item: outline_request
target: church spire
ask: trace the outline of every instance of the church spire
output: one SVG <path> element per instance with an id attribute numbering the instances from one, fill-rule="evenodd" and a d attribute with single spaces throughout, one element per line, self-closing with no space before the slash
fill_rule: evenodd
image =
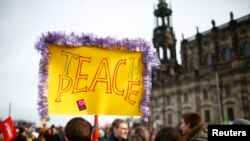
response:
<path id="1" fill-rule="evenodd" d="M 171 17 L 172 11 L 169 7 L 168 9 L 168 4 L 164 1 L 166 0 L 158 0 L 160 1 L 158 5 L 157 5 L 158 7 L 159 8 L 154 11 L 154 14 L 156 17 L 157 18 L 157 23 L 160 23 L 156 25 L 159 26 L 171 26 L 170 15 Z M 161 22 L 158 21 L 159 20 L 161 20 Z M 159 25 L 160 24 L 162 25 Z"/>
<path id="2" fill-rule="evenodd" d="M 178 65 L 176 57 L 176 40 L 171 23 L 171 17 L 172 11 L 171 9 L 165 1 L 166 0 L 159 0 L 159 2 L 156 9 L 154 9 L 154 14 L 156 18 L 156 26 L 154 30 L 153 37 L 153 44 L 157 51 L 159 55 L 159 57 L 161 61 L 162 66 L 162 72 L 163 70 L 165 75 L 169 74 L 170 75 L 176 74 L 173 72 L 176 72 L 176 69 Z"/>

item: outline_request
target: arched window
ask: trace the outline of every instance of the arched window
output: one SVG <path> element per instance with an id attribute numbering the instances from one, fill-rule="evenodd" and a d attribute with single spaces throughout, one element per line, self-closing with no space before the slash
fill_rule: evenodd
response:
<path id="1" fill-rule="evenodd" d="M 232 107 L 228 107 L 227 110 L 227 116 L 228 120 L 233 121 L 235 119 L 234 112 L 234 108 Z"/>
<path id="2" fill-rule="evenodd" d="M 205 110 L 204 112 L 205 118 L 205 122 L 211 122 L 211 117 L 210 110 Z"/>
<path id="3" fill-rule="evenodd" d="M 159 56 L 160 60 L 163 60 L 164 58 L 164 52 L 163 47 L 160 46 L 159 49 Z"/>
<path id="4" fill-rule="evenodd" d="M 232 53 L 230 49 L 229 48 L 225 48 L 227 49 L 224 49 L 223 53 L 223 57 L 224 61 L 230 61 L 232 57 Z"/>
<path id="5" fill-rule="evenodd" d="M 171 57 L 170 49 L 168 47 L 166 51 L 168 52 L 166 52 L 167 56 L 167 59 L 170 59 Z"/>
<path id="6" fill-rule="evenodd" d="M 250 56 L 250 42 L 246 42 L 248 43 L 245 43 L 244 48 L 244 55 L 246 56 Z"/>
<path id="7" fill-rule="evenodd" d="M 212 54 L 210 53 L 206 55 L 205 61 L 206 65 L 212 65 Z"/>
<path id="8" fill-rule="evenodd" d="M 208 100 L 208 89 L 203 89 L 203 99 L 204 101 Z"/>
<path id="9" fill-rule="evenodd" d="M 164 19 L 160 17 L 157 18 L 158 24 L 158 26 L 163 26 Z"/>
<path id="10" fill-rule="evenodd" d="M 231 91 L 231 87 L 229 86 L 225 86 L 225 94 L 227 98 L 231 97 L 232 95 Z"/>
<path id="11" fill-rule="evenodd" d="M 189 94 L 185 93 L 183 95 L 183 102 L 186 104 L 189 102 L 188 95 Z"/>
<path id="12" fill-rule="evenodd" d="M 171 105 L 172 101 L 171 103 L 171 96 L 169 95 L 166 96 L 166 101 L 168 106 Z"/>
<path id="13" fill-rule="evenodd" d="M 170 126 L 173 122 L 172 114 L 170 112 L 168 115 L 168 123 Z"/>
<path id="14" fill-rule="evenodd" d="M 192 66 L 194 69 L 198 69 L 199 65 L 197 59 L 192 59 Z"/>

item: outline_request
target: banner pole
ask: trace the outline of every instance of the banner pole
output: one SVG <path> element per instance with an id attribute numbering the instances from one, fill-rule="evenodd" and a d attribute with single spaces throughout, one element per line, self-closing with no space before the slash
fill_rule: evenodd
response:
<path id="1" fill-rule="evenodd" d="M 11 116 L 11 102 L 9 102 L 9 111 L 8 115 Z"/>
<path id="2" fill-rule="evenodd" d="M 92 141 L 97 141 L 99 137 L 99 128 L 98 115 L 95 115 L 94 118 L 94 123 L 92 137 Z"/>

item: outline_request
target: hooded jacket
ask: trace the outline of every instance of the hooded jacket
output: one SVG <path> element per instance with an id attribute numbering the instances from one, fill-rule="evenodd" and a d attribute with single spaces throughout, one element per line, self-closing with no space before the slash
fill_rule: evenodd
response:
<path id="1" fill-rule="evenodd" d="M 208 140 L 208 136 L 207 131 L 204 127 L 205 126 L 201 124 L 196 126 L 190 131 L 190 132 L 185 135 L 184 134 L 184 138 L 188 141 L 206 141 Z"/>

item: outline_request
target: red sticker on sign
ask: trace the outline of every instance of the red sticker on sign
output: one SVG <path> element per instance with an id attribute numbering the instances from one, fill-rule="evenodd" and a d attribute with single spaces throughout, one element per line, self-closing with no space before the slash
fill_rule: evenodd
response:
<path id="1" fill-rule="evenodd" d="M 85 99 L 80 99 L 82 100 L 78 100 L 77 103 L 77 104 L 79 111 L 81 111 L 85 109 L 86 109 L 86 104 L 84 100 Z"/>

